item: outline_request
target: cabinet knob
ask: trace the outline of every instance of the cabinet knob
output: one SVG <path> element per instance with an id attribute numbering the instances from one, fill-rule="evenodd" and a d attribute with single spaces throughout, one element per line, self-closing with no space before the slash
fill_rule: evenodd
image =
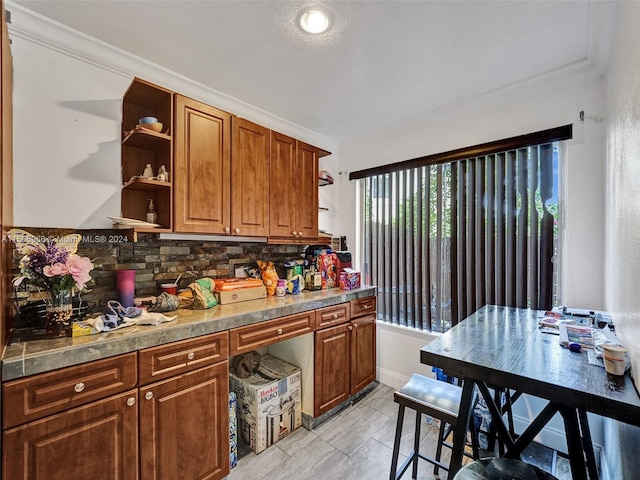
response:
<path id="1" fill-rule="evenodd" d="M 81 382 L 78 383 L 74 385 L 74 391 L 78 393 L 82 392 L 85 388 L 85 384 Z"/>
<path id="2" fill-rule="evenodd" d="M 131 397 L 126 400 L 127 406 L 131 407 L 131 406 L 135 405 L 136 401 L 134 397 Z"/>
<path id="3" fill-rule="evenodd" d="M 348 331 L 349 329 L 350 331 L 354 329 L 353 328 L 350 324 L 348 327 Z"/>
<path id="4" fill-rule="evenodd" d="M 229 228 L 228 226 L 224 228 L 224 232 L 226 233 L 230 233 L 230 226 Z"/>
<path id="5" fill-rule="evenodd" d="M 284 332 L 283 331 L 282 328 L 278 328 L 280 329 L 277 329 L 277 334 L 280 335 Z"/>
<path id="6" fill-rule="evenodd" d="M 295 237 L 296 236 L 298 236 L 298 232 L 296 231 L 292 231 L 292 235 Z"/>
<path id="7" fill-rule="evenodd" d="M 240 233 L 240 229 L 236 227 L 234 230 L 235 235 L 236 234 L 239 234 Z"/>
<path id="8" fill-rule="evenodd" d="M 147 400 L 151 400 L 153 397 L 154 396 L 152 392 L 150 391 L 149 391 L 145 393 L 145 399 Z"/>
<path id="9" fill-rule="evenodd" d="M 353 323 L 353 327 L 356 328 L 357 328 L 358 324 L 357 323 Z"/>
<path id="10" fill-rule="evenodd" d="M 193 360 L 195 358 L 195 354 L 193 352 L 189 352 L 187 356 L 188 360 Z"/>

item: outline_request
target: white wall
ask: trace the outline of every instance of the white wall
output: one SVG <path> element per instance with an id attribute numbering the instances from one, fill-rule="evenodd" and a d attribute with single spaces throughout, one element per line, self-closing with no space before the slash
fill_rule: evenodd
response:
<path id="1" fill-rule="evenodd" d="M 332 156 L 321 160 L 321 167 L 338 159 L 339 151 L 335 141 L 263 111 L 205 85 L 198 84 L 176 73 L 76 32 L 31 12 L 9 0 L 5 4 L 12 14 L 12 23 L 9 27 L 14 63 L 14 224 L 22 226 L 84 228 L 108 228 L 112 225 L 107 216 L 120 216 L 120 178 L 121 99 L 133 77 L 137 76 L 248 119 L 332 152 Z M 336 231 L 334 216 L 322 214 L 320 228 Z"/>
<path id="2" fill-rule="evenodd" d="M 640 2 L 619 2 L 606 84 L 607 112 L 607 151 L 606 254 L 606 307 L 615 314 L 617 334 L 629 350 L 632 362 L 632 371 L 637 386 L 640 373 L 640 298 L 638 294 L 638 279 L 640 275 L 640 67 L 638 46 L 640 42 Z M 640 429 L 611 421 L 605 421 L 605 468 L 602 479 L 640 478 L 640 467 L 627 446 L 636 446 L 640 440 Z"/>

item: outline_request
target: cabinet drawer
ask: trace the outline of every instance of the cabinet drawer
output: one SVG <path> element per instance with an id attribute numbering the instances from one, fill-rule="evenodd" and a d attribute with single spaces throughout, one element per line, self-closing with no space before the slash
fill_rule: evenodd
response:
<path id="1" fill-rule="evenodd" d="M 135 352 L 128 354 L 65 368 L 4 383 L 2 387 L 3 397 L 3 428 L 8 428 L 80 405 L 131 389 L 137 385 L 137 357 Z"/>
<path id="2" fill-rule="evenodd" d="M 235 355 L 243 353 L 284 340 L 308 333 L 314 331 L 315 321 L 315 310 L 298 314 L 284 317 L 230 330 L 230 335 L 231 355 Z"/>
<path id="3" fill-rule="evenodd" d="M 316 310 L 316 315 L 315 328 L 316 330 L 327 327 L 341 324 L 347 322 L 350 317 L 350 307 L 349 303 L 344 303 L 342 304 L 336 305 L 319 309 Z"/>
<path id="4" fill-rule="evenodd" d="M 351 318 L 355 317 L 370 313 L 376 312 L 376 299 L 375 295 L 370 297 L 366 297 L 350 301 L 351 309 Z"/>
<path id="5" fill-rule="evenodd" d="M 228 333 L 226 331 L 181 341 L 179 341 L 146 349 L 139 351 L 140 377 L 140 384 L 143 385 L 186 372 L 227 359 L 229 355 L 228 340 Z"/>

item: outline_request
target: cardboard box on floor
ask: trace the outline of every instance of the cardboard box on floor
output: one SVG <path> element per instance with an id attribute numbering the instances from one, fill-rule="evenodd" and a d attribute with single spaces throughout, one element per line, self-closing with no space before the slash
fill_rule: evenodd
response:
<path id="1" fill-rule="evenodd" d="M 255 453 L 259 453 L 286 436 L 301 425 L 302 416 L 301 411 L 301 372 L 299 368 L 268 354 L 261 357 L 259 370 L 247 378 L 238 378 L 234 372 L 230 372 L 230 389 L 237 395 L 237 409 L 238 427 L 241 437 Z"/>

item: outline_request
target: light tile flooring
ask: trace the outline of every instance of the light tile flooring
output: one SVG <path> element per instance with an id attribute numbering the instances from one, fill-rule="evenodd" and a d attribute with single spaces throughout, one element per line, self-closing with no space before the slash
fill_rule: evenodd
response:
<path id="1" fill-rule="evenodd" d="M 245 447 L 240 449 L 238 465 L 231 470 L 228 480 L 258 480 L 262 479 L 277 480 L 388 480 L 394 437 L 398 406 L 393 400 L 393 389 L 384 385 L 379 385 L 356 404 L 347 408 L 312 431 L 300 428 L 284 439 L 257 455 Z M 405 455 L 411 451 L 415 418 L 414 413 L 407 409 L 400 452 Z M 421 449 L 429 454 L 435 451 L 435 441 L 437 437 L 437 427 L 423 423 Z M 420 460 L 418 480 L 434 480 L 433 466 Z M 448 463 L 447 449 L 443 450 L 443 462 Z M 441 478 L 446 478 L 446 472 L 441 471 Z M 402 478 L 410 479 L 410 471 Z M 401 456 L 399 464 L 407 457 Z"/>

